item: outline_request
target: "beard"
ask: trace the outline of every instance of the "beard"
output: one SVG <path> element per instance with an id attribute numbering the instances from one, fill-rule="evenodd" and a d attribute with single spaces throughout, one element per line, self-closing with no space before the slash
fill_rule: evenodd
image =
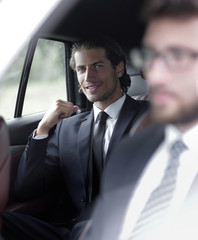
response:
<path id="1" fill-rule="evenodd" d="M 188 106 L 184 105 L 186 106 L 179 105 L 176 107 L 171 109 L 171 107 L 167 106 L 163 106 L 151 104 L 151 112 L 153 120 L 157 123 L 160 123 L 165 124 L 169 123 L 177 125 L 182 125 L 189 124 L 197 120 L 198 120 L 198 101 L 197 101 Z"/>
<path id="2" fill-rule="evenodd" d="M 111 87 L 107 89 L 100 95 L 89 95 L 84 92 L 84 93 L 89 101 L 94 103 L 95 102 L 102 102 L 108 100 L 106 99 L 111 99 L 111 98 L 114 94 L 116 91 L 118 87 L 119 81 L 120 81 L 118 77 L 114 74 L 113 73 L 112 79 L 112 83 Z M 81 88 L 82 92 L 84 91 Z"/>
<path id="3" fill-rule="evenodd" d="M 114 87 L 110 89 L 103 94 L 99 96 L 95 96 L 93 95 L 87 96 L 86 94 L 86 96 L 89 101 L 94 103 L 95 102 L 101 102 L 106 101 L 106 100 L 111 98 L 111 96 L 113 96 L 114 91 L 115 93 L 116 88 L 115 84 Z"/>

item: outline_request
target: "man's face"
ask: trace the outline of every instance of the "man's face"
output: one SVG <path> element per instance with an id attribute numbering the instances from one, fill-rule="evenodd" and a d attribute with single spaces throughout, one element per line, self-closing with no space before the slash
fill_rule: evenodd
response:
<path id="1" fill-rule="evenodd" d="M 164 123 L 170 122 L 176 124 L 190 124 L 191 122 L 198 121 L 198 57 L 192 57 L 192 55 L 188 56 L 187 58 L 182 55 L 179 55 L 181 49 L 185 49 L 198 53 L 198 17 L 192 18 L 183 20 L 179 20 L 172 18 L 163 18 L 152 20 L 149 25 L 145 34 L 143 42 L 145 46 L 162 54 L 171 51 L 178 51 L 174 60 L 175 64 L 172 68 L 168 66 L 168 62 L 172 59 L 165 60 L 161 57 L 155 57 L 149 69 L 145 73 L 146 78 L 150 89 L 150 96 L 153 115 L 156 121 Z"/>
<path id="2" fill-rule="evenodd" d="M 107 107 L 110 104 L 117 100 L 122 95 L 120 86 L 119 77 L 122 76 L 124 67 L 122 62 L 114 69 L 110 61 L 106 57 L 104 48 L 95 48 L 93 49 L 85 50 L 81 50 L 75 53 L 76 70 L 79 83 L 82 89 L 88 100 L 95 103 L 95 105 L 102 109 Z"/>

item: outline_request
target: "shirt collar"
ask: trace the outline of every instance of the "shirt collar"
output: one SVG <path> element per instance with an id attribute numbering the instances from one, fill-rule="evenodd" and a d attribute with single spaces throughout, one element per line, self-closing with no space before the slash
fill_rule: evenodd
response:
<path id="1" fill-rule="evenodd" d="M 165 142 L 167 143 L 167 147 L 168 146 L 172 145 L 175 141 L 180 139 L 181 141 L 182 139 L 182 133 L 180 132 L 178 128 L 171 124 L 168 124 L 165 128 Z"/>
<path id="2" fill-rule="evenodd" d="M 123 96 L 113 103 L 107 107 L 104 111 L 112 118 L 116 120 L 118 117 L 122 107 L 126 98 L 126 94 L 123 94 Z M 96 121 L 98 115 L 101 111 L 101 109 L 97 108 L 93 103 L 94 117 L 94 121 Z"/>
<path id="3" fill-rule="evenodd" d="M 165 129 L 165 141 L 169 144 L 166 144 L 170 146 L 173 142 L 177 140 L 182 139 L 184 143 L 185 143 L 189 150 L 193 151 L 198 157 L 198 150 L 197 146 L 198 138 L 198 124 L 193 127 L 184 133 L 181 132 L 178 128 L 171 124 L 168 124 Z"/>
<path id="4" fill-rule="evenodd" d="M 198 150 L 197 146 L 198 140 L 198 124 L 196 125 L 188 130 L 188 131 L 183 134 L 183 139 L 186 144 L 190 150 L 192 150 L 198 157 Z"/>

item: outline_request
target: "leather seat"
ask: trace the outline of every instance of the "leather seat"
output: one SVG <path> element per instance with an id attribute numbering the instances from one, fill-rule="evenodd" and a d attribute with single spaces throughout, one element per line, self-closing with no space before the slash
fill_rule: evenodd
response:
<path id="1" fill-rule="evenodd" d="M 3 118 L 0 115 L 0 230 L 1 232 L 2 222 L 2 217 L 8 198 L 9 192 L 10 172 L 10 162 L 9 143 L 9 135 L 8 131 L 7 126 Z"/>
<path id="2" fill-rule="evenodd" d="M 129 96 L 130 96 L 136 100 L 148 100 L 148 93 L 149 93 L 147 84 L 142 73 L 142 71 L 135 69 L 129 66 L 127 68 L 127 72 L 130 76 L 131 81 L 131 85 L 128 90 L 127 92 Z"/>

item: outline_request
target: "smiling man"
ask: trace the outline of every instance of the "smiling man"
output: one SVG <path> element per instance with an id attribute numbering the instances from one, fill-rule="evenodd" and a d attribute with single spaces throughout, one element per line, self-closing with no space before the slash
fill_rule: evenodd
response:
<path id="1" fill-rule="evenodd" d="M 117 142 L 127 134 L 140 115 L 147 109 L 147 103 L 143 101 L 139 102 L 126 95 L 127 89 L 130 85 L 130 78 L 126 71 L 126 60 L 124 52 L 116 42 L 107 38 L 97 38 L 89 40 L 82 40 L 74 44 L 72 48 L 72 54 L 70 62 L 71 67 L 76 71 L 80 88 L 84 93 L 89 101 L 93 102 L 93 109 L 89 112 L 79 114 L 72 116 L 78 109 L 73 103 L 59 99 L 49 110 L 39 124 L 37 128 L 30 137 L 18 169 L 18 173 L 16 181 L 16 194 L 19 200 L 29 200 L 41 195 L 47 190 L 60 189 L 63 193 L 62 206 L 59 205 L 59 211 L 52 213 L 48 223 L 36 219 L 31 217 L 7 212 L 4 217 L 3 236 L 7 239 L 33 239 L 37 240 L 64 239 L 70 239 L 70 230 L 77 221 L 81 213 L 94 199 L 98 194 L 101 174 L 107 158 Z M 103 135 L 104 135 L 102 143 L 98 144 L 98 135 L 102 132 L 100 122 L 97 118 L 101 111 L 104 111 L 106 122 Z M 25 231 L 30 228 L 27 226 L 31 226 L 32 231 Z M 56 126 L 55 131 L 51 130 Z"/>
<path id="2" fill-rule="evenodd" d="M 75 68 L 77 73 L 78 80 L 81 88 L 84 93 L 89 101 L 94 102 L 94 106 L 102 110 L 108 107 L 108 106 L 122 97 L 123 93 L 122 93 L 119 79 L 123 74 L 125 70 L 125 65 L 124 61 L 119 62 L 114 70 L 111 63 L 107 58 L 105 53 L 105 49 L 101 48 L 95 49 L 83 50 L 75 52 L 75 60 L 76 64 Z"/>
<path id="3" fill-rule="evenodd" d="M 94 211 L 92 218 L 87 225 L 80 239 L 87 240 L 140 240 L 197 239 L 198 233 L 198 150 L 197 146 L 198 138 L 198 12 L 198 0 L 148 0 L 146 7 L 147 26 L 143 39 L 143 48 L 134 50 L 132 54 L 132 60 L 142 68 L 150 90 L 151 114 L 156 124 L 135 136 L 126 138 L 115 148 L 110 157 L 103 175 L 103 181 L 101 194 Z"/>

